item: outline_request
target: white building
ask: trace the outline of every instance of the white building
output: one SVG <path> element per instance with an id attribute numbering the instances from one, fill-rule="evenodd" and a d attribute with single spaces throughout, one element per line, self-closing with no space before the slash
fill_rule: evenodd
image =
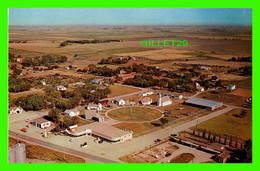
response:
<path id="1" fill-rule="evenodd" d="M 145 92 L 141 94 L 141 96 L 145 96 L 150 95 L 155 93 L 152 91 L 147 91 L 149 92 Z"/>
<path id="2" fill-rule="evenodd" d="M 227 90 L 232 90 L 230 91 L 235 90 L 236 86 L 237 85 L 228 85 L 227 88 Z"/>
<path id="3" fill-rule="evenodd" d="M 204 90 L 204 88 L 200 86 L 195 88 L 197 89 L 197 91 L 203 92 Z"/>
<path id="4" fill-rule="evenodd" d="M 125 103 L 125 100 L 121 99 L 120 100 L 115 102 L 119 105 L 125 105 L 126 101 Z"/>
<path id="5" fill-rule="evenodd" d="M 200 66 L 198 67 L 202 70 L 211 70 L 211 68 L 209 67 L 204 66 Z"/>
<path id="6" fill-rule="evenodd" d="M 82 82 L 78 82 L 73 85 L 76 87 L 82 87 L 86 84 Z"/>
<path id="7" fill-rule="evenodd" d="M 65 91 L 66 89 L 66 87 L 61 85 L 59 85 L 55 87 L 56 90 L 61 91 Z"/>
<path id="8" fill-rule="evenodd" d="M 103 117 L 105 116 L 97 115 L 93 117 L 92 118 L 92 119 L 98 122 L 104 122 L 105 118 Z"/>
<path id="9" fill-rule="evenodd" d="M 76 109 L 69 109 L 68 111 L 68 109 L 64 111 L 64 115 L 67 116 L 71 116 L 72 117 L 77 116 L 81 113 Z"/>
<path id="10" fill-rule="evenodd" d="M 141 104 L 146 105 L 148 105 L 152 103 L 152 99 L 150 97 L 146 97 L 141 100 Z"/>
<path id="11" fill-rule="evenodd" d="M 169 96 L 163 96 L 162 98 L 160 93 L 159 95 L 157 103 L 157 106 L 166 106 L 172 104 L 172 102 Z"/>
<path id="12" fill-rule="evenodd" d="M 21 114 L 23 111 L 24 110 L 20 107 L 11 107 L 9 108 L 9 112 L 10 116 L 12 114 Z"/>
<path id="13" fill-rule="evenodd" d="M 42 85 L 46 85 L 46 83 L 43 79 L 41 82 Z"/>
<path id="14" fill-rule="evenodd" d="M 31 122 L 31 123 L 37 127 L 41 128 L 42 129 L 47 128 L 51 126 L 51 122 L 43 118 L 38 118 L 34 120 Z"/>
<path id="15" fill-rule="evenodd" d="M 173 97 L 173 98 L 178 99 L 179 99 L 179 100 L 183 98 L 183 95 L 174 94 Z"/>
<path id="16" fill-rule="evenodd" d="M 96 104 L 92 103 L 89 103 L 87 107 L 88 110 L 102 110 L 102 104 L 100 103 Z"/>

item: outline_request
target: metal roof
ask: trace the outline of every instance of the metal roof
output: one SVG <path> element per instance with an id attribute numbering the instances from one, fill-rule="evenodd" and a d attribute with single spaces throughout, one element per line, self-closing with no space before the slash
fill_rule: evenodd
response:
<path id="1" fill-rule="evenodd" d="M 223 103 L 219 102 L 208 100 L 197 98 L 193 97 L 184 102 L 187 103 L 203 106 L 208 107 L 215 107 L 213 106 L 221 104 Z"/>

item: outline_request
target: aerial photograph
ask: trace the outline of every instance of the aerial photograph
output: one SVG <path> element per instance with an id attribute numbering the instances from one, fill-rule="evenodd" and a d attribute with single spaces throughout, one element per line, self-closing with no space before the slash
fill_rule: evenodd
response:
<path id="1" fill-rule="evenodd" d="M 9 8 L 8 13 L 8 153 L 8 163 L 170 163 L 252 163 L 252 8 Z"/>

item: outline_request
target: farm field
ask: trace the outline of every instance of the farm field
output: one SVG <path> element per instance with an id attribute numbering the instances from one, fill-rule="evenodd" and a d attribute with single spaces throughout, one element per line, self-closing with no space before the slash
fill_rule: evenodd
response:
<path id="1" fill-rule="evenodd" d="M 137 122 L 148 121 L 156 119 L 161 117 L 161 113 L 160 112 L 156 110 L 151 108 L 141 107 L 123 107 L 125 108 L 121 108 L 113 110 L 108 113 L 108 116 L 112 118 L 113 119 L 121 121 L 126 121 Z"/>
<path id="2" fill-rule="evenodd" d="M 202 123 L 198 124 L 197 127 L 199 129 L 205 129 L 212 132 L 219 134 L 224 134 L 239 137 L 246 140 L 248 139 L 252 139 L 252 111 L 250 110 L 245 110 L 245 115 L 242 117 L 236 117 L 233 115 L 240 115 L 242 111 L 242 109 L 235 109 L 222 115 Z"/>
<path id="3" fill-rule="evenodd" d="M 131 87 L 117 85 L 113 85 L 109 87 L 111 91 L 112 92 L 108 95 L 108 99 L 109 98 L 122 95 L 136 92 L 140 91 L 140 89 Z"/>

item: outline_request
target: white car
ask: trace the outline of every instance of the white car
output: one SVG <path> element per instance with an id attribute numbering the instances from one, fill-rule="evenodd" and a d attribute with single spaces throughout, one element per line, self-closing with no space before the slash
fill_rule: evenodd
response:
<path id="1" fill-rule="evenodd" d="M 72 142 L 76 139 L 74 138 L 73 138 L 68 141 Z"/>

